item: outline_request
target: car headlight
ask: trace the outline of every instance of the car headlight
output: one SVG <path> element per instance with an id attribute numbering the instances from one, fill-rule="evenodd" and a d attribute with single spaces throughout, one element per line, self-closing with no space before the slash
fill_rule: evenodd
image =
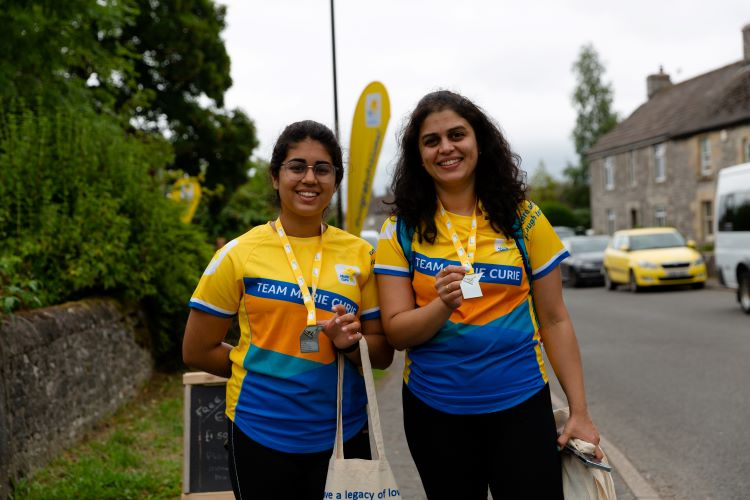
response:
<path id="1" fill-rule="evenodd" d="M 659 267 L 658 265 L 648 261 L 638 261 L 638 266 L 645 269 L 656 269 Z"/>
<path id="2" fill-rule="evenodd" d="M 692 264 L 696 266 L 704 264 L 704 260 L 702 256 L 699 256 L 697 259 L 692 262 Z"/>

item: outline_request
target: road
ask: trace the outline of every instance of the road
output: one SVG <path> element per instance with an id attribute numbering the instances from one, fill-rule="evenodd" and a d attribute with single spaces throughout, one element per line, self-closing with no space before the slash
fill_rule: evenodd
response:
<path id="1" fill-rule="evenodd" d="M 571 313 L 581 346 L 590 411 L 603 435 L 623 452 L 663 499 L 750 499 L 750 317 L 742 313 L 730 292 L 723 289 L 651 291 L 635 294 L 620 290 L 608 292 L 601 287 L 565 290 L 565 300 Z M 555 381 L 553 391 L 563 396 Z"/>

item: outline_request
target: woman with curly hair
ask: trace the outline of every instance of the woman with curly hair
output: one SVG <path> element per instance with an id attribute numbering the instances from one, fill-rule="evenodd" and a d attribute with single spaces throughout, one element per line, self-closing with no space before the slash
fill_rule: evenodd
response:
<path id="1" fill-rule="evenodd" d="M 524 197 L 525 188 L 517 156 L 492 120 L 469 99 L 449 91 L 436 91 L 421 98 L 402 132 L 398 161 L 391 188 L 395 196 L 393 214 L 383 225 L 375 259 L 383 327 L 389 342 L 399 350 L 407 349 L 403 389 L 404 426 L 409 447 L 429 499 L 486 499 L 488 486 L 494 498 L 563 498 L 559 448 L 572 436 L 597 444 L 600 438 L 587 410 L 579 348 L 563 298 L 558 264 L 569 255 L 538 207 Z M 561 435 L 557 436 L 541 342 L 570 404 L 570 417 Z"/>

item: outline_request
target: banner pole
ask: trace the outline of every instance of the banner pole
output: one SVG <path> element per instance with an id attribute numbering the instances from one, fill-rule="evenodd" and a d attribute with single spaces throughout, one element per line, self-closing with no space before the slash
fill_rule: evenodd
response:
<path id="1" fill-rule="evenodd" d="M 332 49 L 333 84 L 334 104 L 334 132 L 337 140 L 340 142 L 338 109 L 337 82 L 336 49 L 335 40 L 334 0 L 330 0 L 331 27 Z M 344 225 L 342 199 L 341 188 L 337 193 L 337 205 L 336 209 L 337 213 L 337 225 L 343 229 Z"/>

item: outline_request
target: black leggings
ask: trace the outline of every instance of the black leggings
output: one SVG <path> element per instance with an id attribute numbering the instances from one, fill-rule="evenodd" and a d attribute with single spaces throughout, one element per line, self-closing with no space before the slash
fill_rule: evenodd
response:
<path id="1" fill-rule="evenodd" d="M 459 499 L 464 500 L 487 499 L 488 485 L 494 500 L 528 498 L 536 498 L 548 500 L 563 499 L 562 488 L 561 463 L 556 441 L 557 437 L 548 385 L 527 400 L 512 408 L 494 413 L 473 415 L 454 415 L 435 410 L 414 395 L 404 384 L 402 394 L 405 432 L 409 448 L 420 475 L 428 500 Z"/>
<path id="2" fill-rule="evenodd" d="M 237 499 L 278 499 L 321 500 L 323 496 L 329 461 L 333 450 L 311 453 L 286 453 L 263 446 L 250 438 L 237 427 L 232 420 L 228 419 L 229 436 L 228 443 L 229 471 L 234 494 Z M 367 423 L 362 430 L 344 444 L 345 458 L 371 459 Z"/>

